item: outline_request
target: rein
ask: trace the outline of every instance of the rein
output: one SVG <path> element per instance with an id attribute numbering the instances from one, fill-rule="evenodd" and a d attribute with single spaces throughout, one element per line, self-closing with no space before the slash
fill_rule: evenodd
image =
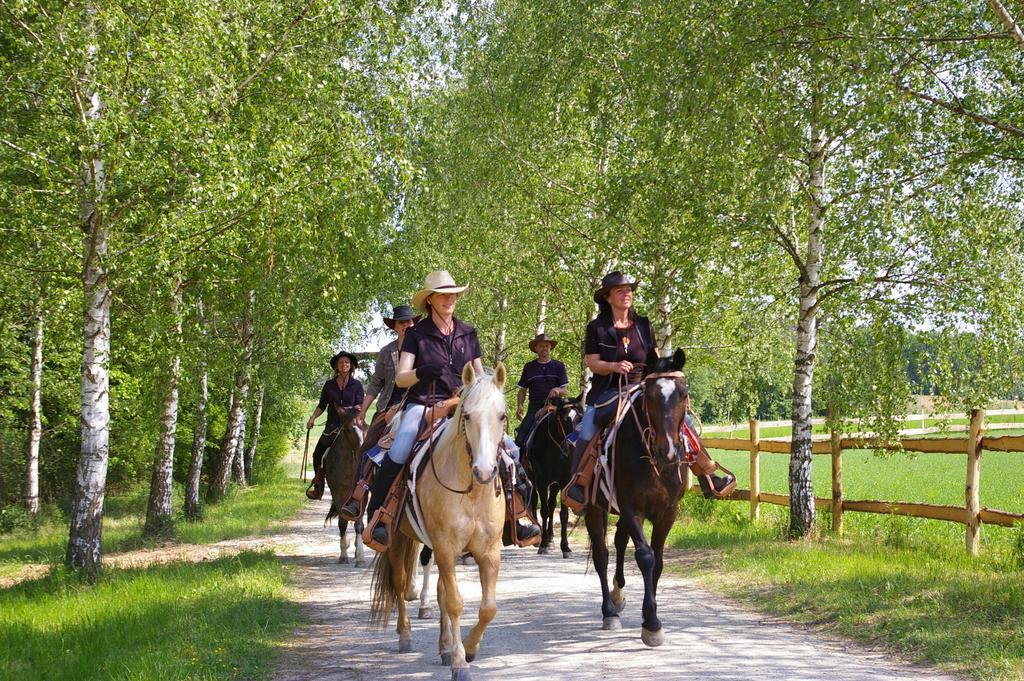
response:
<path id="1" fill-rule="evenodd" d="M 426 456 L 429 460 L 432 472 L 435 478 L 443 488 L 453 493 L 461 495 L 467 494 L 472 490 L 473 484 L 472 471 L 470 474 L 470 480 L 466 488 L 461 490 L 457 489 L 451 487 L 442 480 L 437 471 L 434 459 L 434 447 L 435 441 L 434 434 L 436 421 L 431 420 L 428 436 L 428 448 Z M 463 419 L 463 407 L 461 404 L 458 409 L 459 413 L 459 421 L 457 427 L 456 435 L 463 434 L 463 438 L 468 459 L 471 464 L 473 456 L 471 448 L 468 439 L 465 435 Z M 431 385 L 432 394 L 434 390 L 434 383 L 432 380 Z M 423 412 L 425 417 L 429 408 Z"/>
<path id="2" fill-rule="evenodd" d="M 639 457 L 647 460 L 660 477 L 662 472 L 651 451 L 650 446 L 654 436 L 654 430 L 649 411 L 645 407 L 644 411 L 647 422 L 646 428 L 641 423 L 636 408 L 630 403 L 627 407 L 632 413 L 646 453 Z M 642 382 L 642 389 L 646 392 L 648 382 L 662 378 L 685 378 L 685 374 L 680 371 L 653 372 L 645 376 Z M 675 465 L 680 482 L 682 482 L 682 458 L 678 456 Z"/>

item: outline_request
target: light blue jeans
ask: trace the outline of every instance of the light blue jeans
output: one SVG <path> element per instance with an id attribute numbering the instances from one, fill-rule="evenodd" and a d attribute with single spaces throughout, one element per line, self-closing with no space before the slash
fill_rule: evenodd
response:
<path id="1" fill-rule="evenodd" d="M 404 464 L 412 453 L 426 406 L 419 404 L 408 404 L 402 412 L 398 430 L 393 443 L 386 456 L 395 463 Z M 511 457 L 517 462 L 519 461 L 520 451 L 511 437 L 506 432 L 503 436 L 504 444 Z"/>

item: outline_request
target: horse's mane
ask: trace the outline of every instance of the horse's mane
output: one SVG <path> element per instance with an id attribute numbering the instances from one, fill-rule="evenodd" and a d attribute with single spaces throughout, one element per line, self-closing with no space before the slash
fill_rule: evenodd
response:
<path id="1" fill-rule="evenodd" d="M 464 386 L 461 395 L 461 400 L 452 420 L 457 422 L 463 412 L 473 413 L 490 409 L 497 411 L 504 411 L 504 393 L 493 384 L 494 370 L 486 369 L 483 373 L 476 377 L 472 383 Z M 438 446 L 447 445 L 457 434 L 459 428 L 448 428 L 438 441 Z M 484 382 L 492 388 L 491 390 L 484 389 Z"/>

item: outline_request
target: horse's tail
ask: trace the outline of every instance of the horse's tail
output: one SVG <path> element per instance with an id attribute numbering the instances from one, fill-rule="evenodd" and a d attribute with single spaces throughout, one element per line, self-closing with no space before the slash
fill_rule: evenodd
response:
<path id="1" fill-rule="evenodd" d="M 414 562 L 416 558 L 416 543 L 398 530 L 397 523 L 392 528 L 393 536 L 392 543 L 386 551 L 378 554 L 374 562 L 371 586 L 373 594 L 368 626 L 382 630 L 386 629 L 398 599 L 404 597 L 404 588 L 401 594 L 393 580 L 393 561 L 399 561 L 403 566 L 407 579 L 411 578 Z"/>
<path id="2" fill-rule="evenodd" d="M 326 526 L 332 519 L 339 517 L 339 512 L 337 508 L 333 502 L 325 518 L 324 523 Z"/>

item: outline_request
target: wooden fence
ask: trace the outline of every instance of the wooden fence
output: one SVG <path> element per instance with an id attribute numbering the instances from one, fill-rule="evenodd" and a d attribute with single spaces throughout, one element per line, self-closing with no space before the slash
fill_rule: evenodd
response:
<path id="1" fill-rule="evenodd" d="M 849 511 L 901 515 L 962 523 L 966 524 L 966 548 L 973 556 L 978 554 L 981 523 L 1011 527 L 1018 522 L 1024 522 L 1024 514 L 980 507 L 980 480 L 981 458 L 983 450 L 1024 453 L 1024 435 L 985 436 L 985 409 L 972 411 L 967 437 L 945 438 L 902 438 L 897 442 L 881 443 L 857 437 L 842 437 L 835 432 L 826 440 L 815 440 L 812 444 L 813 455 L 830 455 L 832 466 L 832 498 L 815 497 L 816 508 L 831 510 L 833 531 L 842 536 L 844 513 Z M 945 454 L 966 455 L 965 506 L 949 506 L 907 501 L 848 500 L 843 497 L 843 450 L 882 449 Z M 789 506 L 790 496 L 762 492 L 760 488 L 760 454 L 765 453 L 790 454 L 791 442 L 787 439 L 760 439 L 760 422 L 751 419 L 748 439 L 703 437 L 706 448 L 749 452 L 750 490 L 735 490 L 729 499 L 749 501 L 751 518 L 757 520 L 760 516 L 760 505 L 764 503 Z"/>

